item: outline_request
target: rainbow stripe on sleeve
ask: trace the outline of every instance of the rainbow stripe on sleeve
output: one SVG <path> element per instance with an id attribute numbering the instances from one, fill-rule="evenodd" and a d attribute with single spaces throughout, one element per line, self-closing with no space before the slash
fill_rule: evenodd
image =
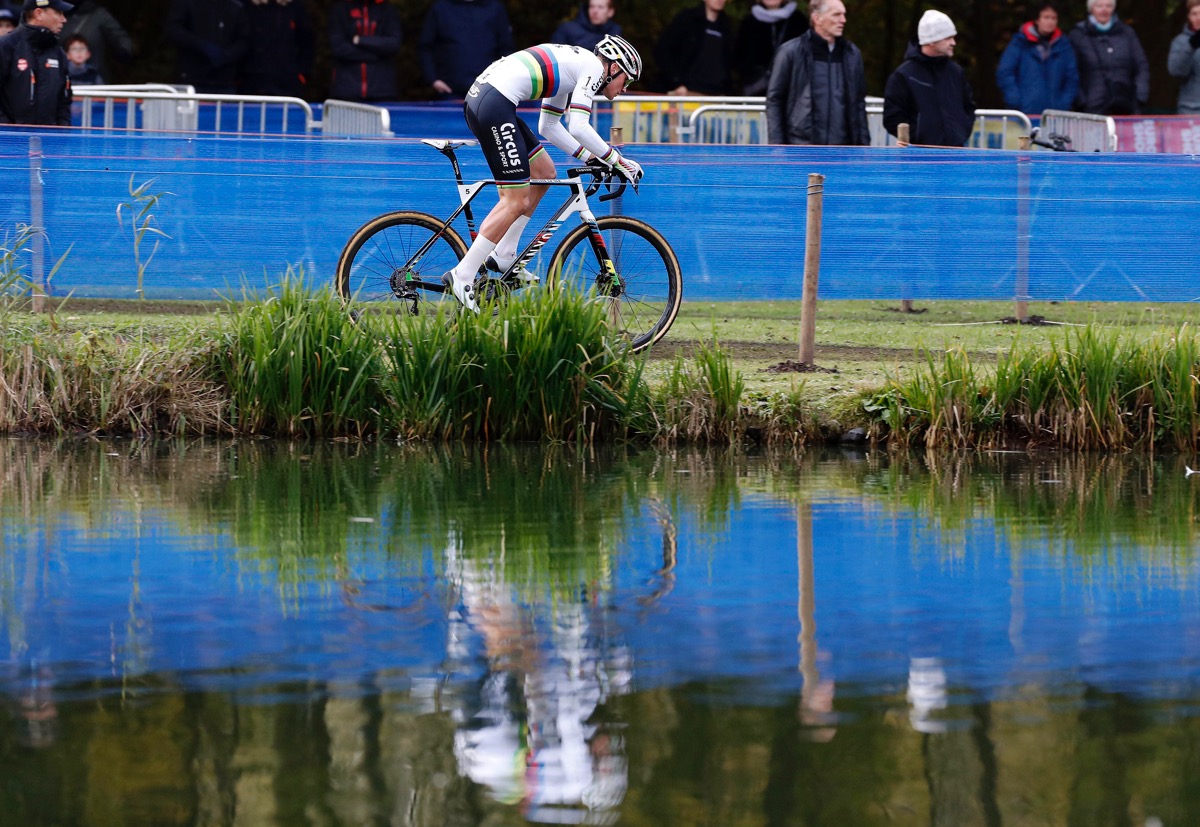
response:
<path id="1" fill-rule="evenodd" d="M 561 75 L 557 61 L 551 53 L 540 47 L 533 47 L 517 53 L 519 59 L 529 72 L 532 88 L 529 100 L 552 97 L 558 93 L 561 81 Z"/>

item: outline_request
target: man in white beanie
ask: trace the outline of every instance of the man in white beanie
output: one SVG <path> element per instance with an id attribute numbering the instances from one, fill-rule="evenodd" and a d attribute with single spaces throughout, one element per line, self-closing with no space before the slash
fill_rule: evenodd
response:
<path id="1" fill-rule="evenodd" d="M 917 41 L 910 44 L 905 60 L 890 76 L 885 87 L 884 100 L 884 124 L 889 133 L 896 136 L 898 124 L 907 123 L 910 129 L 910 143 L 920 145 L 962 147 L 973 132 L 975 107 L 971 89 L 962 68 L 952 60 L 957 32 L 953 22 L 942 12 L 929 10 L 920 18 Z"/>

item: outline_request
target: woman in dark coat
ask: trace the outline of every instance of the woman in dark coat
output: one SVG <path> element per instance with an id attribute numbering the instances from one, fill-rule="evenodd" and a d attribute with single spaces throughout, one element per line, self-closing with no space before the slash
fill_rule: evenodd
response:
<path id="1" fill-rule="evenodd" d="M 809 28 L 805 14 L 798 10 L 795 0 L 758 0 L 741 22 L 736 39 L 734 62 L 738 76 L 741 94 L 749 96 L 761 96 L 766 94 L 767 87 L 774 55 L 781 44 L 802 34 Z"/>
<path id="2" fill-rule="evenodd" d="M 1080 79 L 1080 89 L 1075 109 L 1082 112 L 1105 115 L 1137 114 L 1149 98 L 1149 65 L 1143 49 L 1134 31 L 1115 16 L 1115 0 L 1088 0 L 1088 19 L 1077 24 L 1068 36 L 1075 51 Z"/>

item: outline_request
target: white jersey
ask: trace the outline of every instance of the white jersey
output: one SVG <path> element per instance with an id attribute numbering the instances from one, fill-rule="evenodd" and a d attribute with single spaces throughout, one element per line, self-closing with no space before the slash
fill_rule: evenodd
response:
<path id="1" fill-rule="evenodd" d="M 542 44 L 507 56 L 491 64 L 477 79 L 477 83 L 489 84 L 516 105 L 524 101 L 542 100 L 539 129 L 543 136 L 565 152 L 586 161 L 589 152 L 611 163 L 618 155 L 591 127 L 592 102 L 606 83 L 604 64 L 598 56 L 580 47 L 556 44 Z"/>

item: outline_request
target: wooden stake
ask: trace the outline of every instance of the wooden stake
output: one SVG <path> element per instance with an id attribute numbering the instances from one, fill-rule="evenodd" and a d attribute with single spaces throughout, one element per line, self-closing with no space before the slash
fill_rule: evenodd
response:
<path id="1" fill-rule="evenodd" d="M 897 124 L 897 138 L 898 146 L 904 147 L 910 145 L 910 126 L 906 123 Z M 910 313 L 914 312 L 913 303 L 911 299 L 900 299 L 900 313 Z"/>
<path id="2" fill-rule="evenodd" d="M 802 297 L 799 361 L 804 364 L 812 365 L 814 361 L 816 315 L 819 278 L 823 208 L 824 175 L 812 172 L 808 179 L 807 214 L 805 245 L 804 274 Z"/>

